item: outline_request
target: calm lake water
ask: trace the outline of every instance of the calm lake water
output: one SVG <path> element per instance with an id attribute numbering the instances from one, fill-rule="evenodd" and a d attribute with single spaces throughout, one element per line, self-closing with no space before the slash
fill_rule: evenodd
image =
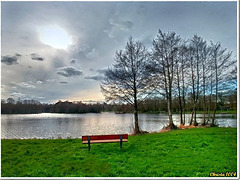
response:
<path id="1" fill-rule="evenodd" d="M 132 114 L 120 114 L 110 113 L 104 112 L 106 113 L 96 114 L 92 113 L 84 114 L 55 114 L 51 113 L 33 114 L 4 115 L 1 115 L 1 138 L 6 139 L 24 139 L 35 138 L 39 139 L 60 138 L 81 138 L 82 135 L 116 134 L 125 133 L 130 134 L 133 132 L 134 122 L 134 118 Z M 145 131 L 152 132 L 159 132 L 164 126 L 168 125 L 168 118 L 167 114 L 139 114 L 139 123 L 140 129 Z M 237 119 L 236 115 L 217 114 L 217 118 L 216 123 L 219 127 L 237 127 Z M 179 126 L 179 115 L 173 115 L 174 123 Z M 197 121 L 200 123 L 202 122 L 202 115 L 198 115 Z M 190 120 L 190 115 L 186 115 L 187 122 Z"/>

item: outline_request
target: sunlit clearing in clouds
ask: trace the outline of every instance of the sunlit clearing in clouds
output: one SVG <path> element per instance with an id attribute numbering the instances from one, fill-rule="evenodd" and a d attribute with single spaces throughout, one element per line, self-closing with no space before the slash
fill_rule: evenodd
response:
<path id="1" fill-rule="evenodd" d="M 39 36 L 40 40 L 45 44 L 54 47 L 52 48 L 61 49 L 67 49 L 68 46 L 72 43 L 71 38 L 67 32 L 62 28 L 58 26 L 46 26 L 38 28 Z"/>

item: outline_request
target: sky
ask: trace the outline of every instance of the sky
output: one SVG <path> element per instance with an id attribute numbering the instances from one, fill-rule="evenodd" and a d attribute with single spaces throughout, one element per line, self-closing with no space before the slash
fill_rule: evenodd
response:
<path id="1" fill-rule="evenodd" d="M 163 32 L 173 31 L 180 35 L 183 39 L 189 39 L 195 34 L 202 36 L 206 41 L 221 42 L 221 46 L 233 52 L 233 58 L 237 58 L 237 2 L 194 2 L 119 2 L 45 2 L 9 2 L 5 1 L 1 3 L 1 98 L 4 99 L 11 97 L 16 100 L 33 99 L 45 103 L 53 103 L 59 100 L 78 101 L 104 101 L 104 97 L 100 90 L 100 83 L 104 76 L 106 69 L 114 63 L 114 58 L 116 51 L 123 50 L 126 43 L 131 35 L 134 40 L 140 40 L 150 51 L 152 42 L 160 28 Z"/>

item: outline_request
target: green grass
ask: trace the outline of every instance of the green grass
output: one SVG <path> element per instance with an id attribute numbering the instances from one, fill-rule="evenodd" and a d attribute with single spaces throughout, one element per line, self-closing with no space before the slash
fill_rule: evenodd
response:
<path id="1" fill-rule="evenodd" d="M 80 139 L 33 140 L 1 140 L 2 147 L 1 169 L 2 177 L 96 177 L 188 177 L 208 177 L 210 172 L 220 172 L 224 173 L 237 171 L 237 128 L 195 128 L 193 129 L 177 130 L 164 133 L 147 134 L 136 136 L 129 136 L 129 142 L 123 143 L 123 147 L 121 150 L 118 143 L 93 144 L 90 153 L 86 144 L 82 144 Z"/>

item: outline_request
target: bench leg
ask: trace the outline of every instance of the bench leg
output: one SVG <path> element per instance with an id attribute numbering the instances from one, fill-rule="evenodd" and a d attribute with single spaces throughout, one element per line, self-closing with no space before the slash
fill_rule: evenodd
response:
<path id="1" fill-rule="evenodd" d="M 88 149 L 90 152 L 91 147 L 89 142 L 88 145 Z"/>
<path id="2" fill-rule="evenodd" d="M 88 150 L 90 151 L 91 148 L 90 143 L 90 136 L 88 136 Z"/>
<path id="3" fill-rule="evenodd" d="M 122 134 L 120 137 L 120 149 L 122 149 Z"/>

